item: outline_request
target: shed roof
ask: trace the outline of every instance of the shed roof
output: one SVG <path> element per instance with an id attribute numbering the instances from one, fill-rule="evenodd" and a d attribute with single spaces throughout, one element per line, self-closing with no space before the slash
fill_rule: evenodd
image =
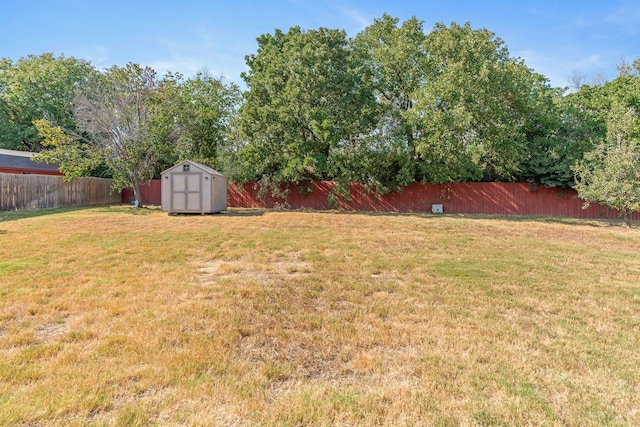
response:
<path id="1" fill-rule="evenodd" d="M 183 164 L 187 163 L 200 169 L 212 175 L 223 177 L 224 175 L 217 171 L 206 165 L 189 160 L 184 160 L 162 172 L 164 174 L 170 172 L 174 169 L 179 169 Z"/>
<path id="2" fill-rule="evenodd" d="M 59 172 L 59 165 L 34 162 L 31 159 L 36 153 L 4 149 L 0 149 L 0 167 L 27 170 Z"/>

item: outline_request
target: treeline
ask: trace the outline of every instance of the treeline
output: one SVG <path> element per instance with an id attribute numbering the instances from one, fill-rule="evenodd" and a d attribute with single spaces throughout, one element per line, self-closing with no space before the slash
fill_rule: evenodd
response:
<path id="1" fill-rule="evenodd" d="M 640 105 L 640 62 L 622 65 L 617 79 L 598 86 L 583 86 L 573 93 L 551 86 L 547 78 L 531 70 L 521 59 L 512 57 L 503 41 L 487 29 L 474 29 L 468 24 L 438 24 L 427 33 L 416 17 L 402 22 L 385 14 L 356 36 L 349 39 L 344 31 L 327 29 L 303 30 L 297 27 L 259 36 L 257 52 L 246 56 L 248 71 L 242 74 L 247 90 L 202 72 L 191 78 L 172 73 L 159 78 L 150 68 L 133 64 L 98 71 L 86 61 L 47 54 L 0 62 L 0 147 L 42 152 L 41 159 L 60 162 L 67 175 L 111 173 L 120 186 L 133 186 L 185 157 L 203 162 L 226 174 L 234 182 L 260 181 L 265 189 L 277 188 L 279 183 L 330 179 L 342 183 L 359 182 L 384 193 L 415 182 L 482 181 L 527 181 L 549 186 L 568 187 L 589 179 L 585 173 L 593 169 L 594 155 L 584 157 L 606 142 L 613 120 L 610 111 L 631 115 L 630 140 L 637 139 L 637 112 Z M 133 171 L 144 171 L 132 178 Z"/>

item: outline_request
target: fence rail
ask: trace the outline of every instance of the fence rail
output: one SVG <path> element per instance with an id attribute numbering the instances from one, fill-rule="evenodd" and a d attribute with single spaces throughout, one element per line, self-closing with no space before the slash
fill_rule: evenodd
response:
<path id="1" fill-rule="evenodd" d="M 63 177 L 59 176 L 28 174 L 14 174 L 0 173 L 0 211 L 8 211 L 65 207 L 93 206 L 120 203 L 122 196 L 118 193 L 110 194 L 111 180 L 103 178 L 79 178 L 69 182 L 64 182 Z"/>

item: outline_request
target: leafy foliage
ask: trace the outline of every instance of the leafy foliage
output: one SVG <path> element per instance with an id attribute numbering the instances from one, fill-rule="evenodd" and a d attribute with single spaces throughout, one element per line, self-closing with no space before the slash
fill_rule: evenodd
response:
<path id="1" fill-rule="evenodd" d="M 52 53 L 46 53 L 39 56 L 30 55 L 15 62 L 5 58 L 0 60 L 0 148 L 4 148 L 28 151 L 38 151 L 42 148 L 41 139 L 36 128 L 33 124 L 34 120 L 46 118 L 55 122 L 67 129 L 76 130 L 72 109 L 72 104 L 76 91 L 90 78 L 96 75 L 97 71 L 86 61 L 62 56 L 54 57 Z"/>
<path id="2" fill-rule="evenodd" d="M 511 180 L 518 170 L 524 154 L 524 137 L 523 128 L 532 103 L 532 94 L 536 86 L 545 83 L 519 60 L 510 58 L 507 49 L 502 41 L 486 29 L 474 30 L 468 23 L 462 26 L 453 23 L 448 27 L 438 23 L 428 37 L 427 46 L 429 53 L 429 71 L 427 83 L 421 86 L 416 95 L 416 104 L 411 115 L 412 119 L 420 128 L 421 132 L 418 150 L 422 158 L 421 171 L 424 180 L 435 182 L 471 180 Z"/>
<path id="3" fill-rule="evenodd" d="M 215 168 L 220 168 L 224 164 L 223 153 L 227 143 L 228 130 L 241 102 L 241 94 L 237 85 L 225 83 L 223 78 L 215 78 L 205 71 L 200 71 L 194 77 L 185 80 L 181 74 L 168 74 L 160 83 L 160 91 L 158 101 L 159 114 L 156 118 L 152 131 L 156 140 L 171 142 L 163 149 L 167 154 L 162 158 L 163 162 L 162 169 L 174 164 L 177 160 L 189 159 L 208 164 Z"/>
<path id="4" fill-rule="evenodd" d="M 239 160 L 245 173 L 241 179 L 261 179 L 272 182 L 332 179 L 341 182 L 361 182 L 382 191 L 399 188 L 416 180 L 437 182 L 488 179 L 515 179 L 527 157 L 525 123 L 537 100 L 537 93 L 549 89 L 545 78 L 534 73 L 520 61 L 510 58 L 502 41 L 486 30 L 474 30 L 468 25 L 437 25 L 432 33 L 425 35 L 420 21 L 413 18 L 399 25 L 398 20 L 384 14 L 348 44 L 343 33 L 324 29 L 304 32 L 296 27 L 285 33 L 278 31 L 258 37 L 258 53 L 246 57 L 250 71 L 244 75 L 248 87 L 245 104 L 239 109 L 243 135 L 237 146 Z"/>
<path id="5" fill-rule="evenodd" d="M 640 211 L 640 145 L 637 112 L 628 108 L 623 102 L 614 102 L 607 118 L 607 136 L 605 141 L 595 146 L 593 150 L 585 154 L 584 159 L 576 164 L 575 169 L 577 180 L 575 187 L 587 206 L 593 201 L 609 207 L 616 209 L 622 213 L 628 226 L 631 225 L 631 212 Z"/>
<path id="6" fill-rule="evenodd" d="M 34 120 L 34 125 L 42 139 L 42 143 L 44 150 L 37 154 L 34 159 L 35 161 L 59 164 L 60 170 L 63 172 L 65 181 L 70 181 L 78 177 L 85 176 L 87 172 L 95 169 L 101 165 L 103 160 L 98 150 L 86 141 L 81 141 L 75 140 L 59 126 L 52 126 L 50 122 L 45 119 Z"/>
<path id="7" fill-rule="evenodd" d="M 527 143 L 527 157 L 522 163 L 517 179 L 527 182 L 539 183 L 549 187 L 556 187 L 567 188 L 572 187 L 575 181 L 572 166 L 581 159 L 584 153 L 591 150 L 594 143 L 600 140 L 600 126 L 592 121 L 590 112 L 572 104 L 567 98 L 563 98 L 561 89 L 545 88 L 540 92 L 536 94 L 537 101 L 528 115 L 524 130 Z"/>
<path id="8" fill-rule="evenodd" d="M 250 70 L 243 77 L 249 89 L 245 96 L 245 102 L 240 109 L 239 125 L 244 139 L 237 158 L 246 173 L 240 179 L 261 179 L 273 182 L 293 182 L 334 178 L 335 165 L 330 165 L 329 160 L 333 150 L 353 139 L 367 129 L 371 121 L 372 96 L 362 84 L 362 77 L 355 65 L 344 31 L 323 29 L 304 31 L 294 26 L 286 34 L 277 29 L 274 35 L 266 34 L 258 38 L 258 53 L 246 57 Z"/>
<path id="9" fill-rule="evenodd" d="M 413 17 L 398 26 L 399 20 L 385 14 L 353 39 L 353 49 L 358 61 L 364 66 L 365 83 L 376 99 L 375 120 L 374 127 L 339 153 L 346 167 L 342 171 L 341 178 L 348 181 L 355 181 L 364 183 L 380 192 L 397 189 L 414 181 L 415 163 L 417 158 L 415 141 L 417 134 L 415 127 L 407 118 L 407 112 L 413 108 L 414 94 L 425 80 L 427 53 L 425 47 L 426 36 L 423 31 L 422 22 Z"/>
<path id="10" fill-rule="evenodd" d="M 47 129 L 41 121 L 39 127 L 46 146 L 52 147 L 39 154 L 38 159 L 52 162 L 60 161 L 62 172 L 69 178 L 79 177 L 87 173 L 89 167 L 95 164 L 93 159 L 99 159 L 104 162 L 112 174 L 114 190 L 133 188 L 137 200 L 141 203 L 140 186 L 143 181 L 152 177 L 155 165 L 158 160 L 158 151 L 156 143 L 149 138 L 149 130 L 154 112 L 152 99 L 157 96 L 158 88 L 155 72 L 149 67 L 143 68 L 132 63 L 121 68 L 113 66 L 107 73 L 94 79 L 87 84 L 83 91 L 78 93 L 74 99 L 73 116 L 82 134 L 70 132 L 63 133 L 59 128 Z M 88 153 L 87 160 L 77 161 L 81 153 Z"/>
<path id="11" fill-rule="evenodd" d="M 129 64 L 121 68 L 115 66 L 87 81 L 75 94 L 72 113 L 73 127 L 58 126 L 55 121 L 39 120 L 35 122 L 45 149 L 36 156 L 36 160 L 60 164 L 61 170 L 69 180 L 89 173 L 104 164 L 113 180 L 113 189 L 133 188 L 137 200 L 142 203 L 140 188 L 142 182 L 155 176 L 165 167 L 174 163 L 177 159 L 190 158 L 212 164 L 216 162 L 218 147 L 223 145 L 227 127 L 237 108 L 239 100 L 239 90 L 235 85 L 225 86 L 221 79 L 215 79 L 202 72 L 193 79 L 183 80 L 181 76 L 171 74 L 159 81 L 153 68 Z"/>

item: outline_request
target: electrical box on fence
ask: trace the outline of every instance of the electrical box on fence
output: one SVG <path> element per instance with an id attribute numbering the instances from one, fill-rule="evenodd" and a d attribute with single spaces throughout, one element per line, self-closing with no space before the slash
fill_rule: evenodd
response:
<path id="1" fill-rule="evenodd" d="M 432 213 L 436 214 L 440 214 L 443 213 L 443 205 L 441 204 L 432 204 Z"/>

